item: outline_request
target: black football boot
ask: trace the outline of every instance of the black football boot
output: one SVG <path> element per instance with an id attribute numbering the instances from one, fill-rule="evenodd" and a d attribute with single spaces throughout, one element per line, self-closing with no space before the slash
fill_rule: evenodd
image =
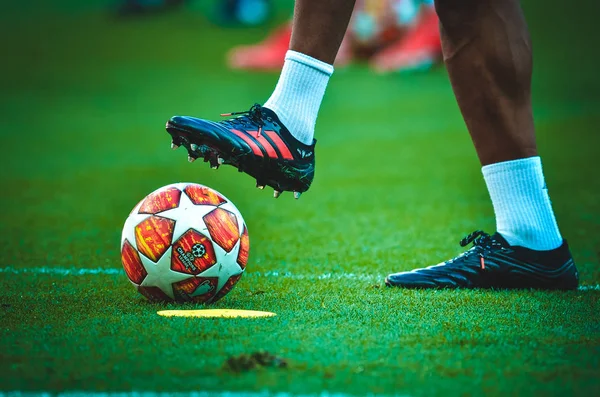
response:
<path id="1" fill-rule="evenodd" d="M 519 289 L 568 290 L 578 288 L 578 273 L 566 241 L 558 248 L 546 251 L 537 251 L 518 246 L 511 246 L 498 232 L 492 236 L 481 231 L 475 231 L 460 242 L 463 247 L 472 242 L 473 246 L 468 250 L 455 258 L 434 266 L 388 275 L 385 281 L 386 285 L 404 288 L 474 288 Z"/>
<path id="2" fill-rule="evenodd" d="M 188 152 L 188 160 L 191 162 L 198 158 L 203 158 L 205 162 L 210 162 L 212 168 L 218 168 L 222 163 L 231 165 L 255 178 L 257 187 L 262 189 L 266 185 L 273 187 L 275 199 L 284 191 L 293 191 L 295 198 L 299 198 L 300 194 L 308 190 L 314 178 L 316 139 L 310 145 L 306 145 L 294 138 L 272 110 L 255 104 L 248 111 L 225 114 L 220 116 L 238 116 L 217 122 L 186 116 L 174 116 L 166 123 L 166 128 L 172 139 L 172 149 L 184 146 Z"/>

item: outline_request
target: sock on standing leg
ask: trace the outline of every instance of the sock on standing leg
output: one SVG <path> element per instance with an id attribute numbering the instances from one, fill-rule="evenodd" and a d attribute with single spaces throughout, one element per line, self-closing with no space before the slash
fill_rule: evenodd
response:
<path id="1" fill-rule="evenodd" d="M 552 250 L 562 245 L 562 238 L 557 225 L 544 179 L 540 156 L 521 159 L 502 162 L 481 167 L 483 174 L 493 205 L 496 217 L 497 231 L 512 245 L 522 246 L 533 250 Z"/>
<path id="2" fill-rule="evenodd" d="M 330 77 L 334 70 L 333 66 L 299 52 L 288 50 L 283 68 L 274 92 L 263 106 L 274 111 L 282 122 L 296 139 L 307 145 L 312 144 L 317 116 L 326 87 Z"/>

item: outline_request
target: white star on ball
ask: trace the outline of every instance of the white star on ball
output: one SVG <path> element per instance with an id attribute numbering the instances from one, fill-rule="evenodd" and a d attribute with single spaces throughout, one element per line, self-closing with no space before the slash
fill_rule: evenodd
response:
<path id="1" fill-rule="evenodd" d="M 177 241 L 184 233 L 190 229 L 194 229 L 208 236 L 210 236 L 203 220 L 204 216 L 217 208 L 216 206 L 210 205 L 195 205 L 189 198 L 185 192 L 182 192 L 178 207 L 156 214 L 158 216 L 174 220 L 175 222 L 175 227 L 172 236 L 172 243 Z"/>
<path id="2" fill-rule="evenodd" d="M 145 287 L 149 287 L 151 286 L 160 288 L 164 293 L 172 299 L 174 299 L 172 284 L 179 282 L 191 277 L 191 275 L 171 270 L 171 255 L 172 247 L 169 247 L 156 263 L 151 260 L 141 253 L 139 255 L 147 274 L 147 275 L 139 286 Z"/>

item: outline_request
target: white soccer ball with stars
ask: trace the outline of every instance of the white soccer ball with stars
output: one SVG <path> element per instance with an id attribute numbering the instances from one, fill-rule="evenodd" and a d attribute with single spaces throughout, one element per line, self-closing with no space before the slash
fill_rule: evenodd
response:
<path id="1" fill-rule="evenodd" d="M 145 197 L 131 212 L 124 225 L 121 241 L 121 258 L 126 274 L 138 291 L 150 300 L 211 303 L 220 299 L 228 293 L 242 276 L 248 260 L 249 250 L 249 236 L 242 215 L 232 202 L 218 192 L 206 186 L 192 183 L 179 183 L 162 187 Z"/>

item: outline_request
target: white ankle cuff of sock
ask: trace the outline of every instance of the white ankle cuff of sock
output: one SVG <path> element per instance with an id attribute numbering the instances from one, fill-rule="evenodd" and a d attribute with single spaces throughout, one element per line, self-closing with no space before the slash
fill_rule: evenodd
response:
<path id="1" fill-rule="evenodd" d="M 294 61 L 310 67 L 327 75 L 328 76 L 332 75 L 334 71 L 334 66 L 327 63 L 312 57 L 293 50 L 288 50 L 285 57 L 285 60 Z"/>

